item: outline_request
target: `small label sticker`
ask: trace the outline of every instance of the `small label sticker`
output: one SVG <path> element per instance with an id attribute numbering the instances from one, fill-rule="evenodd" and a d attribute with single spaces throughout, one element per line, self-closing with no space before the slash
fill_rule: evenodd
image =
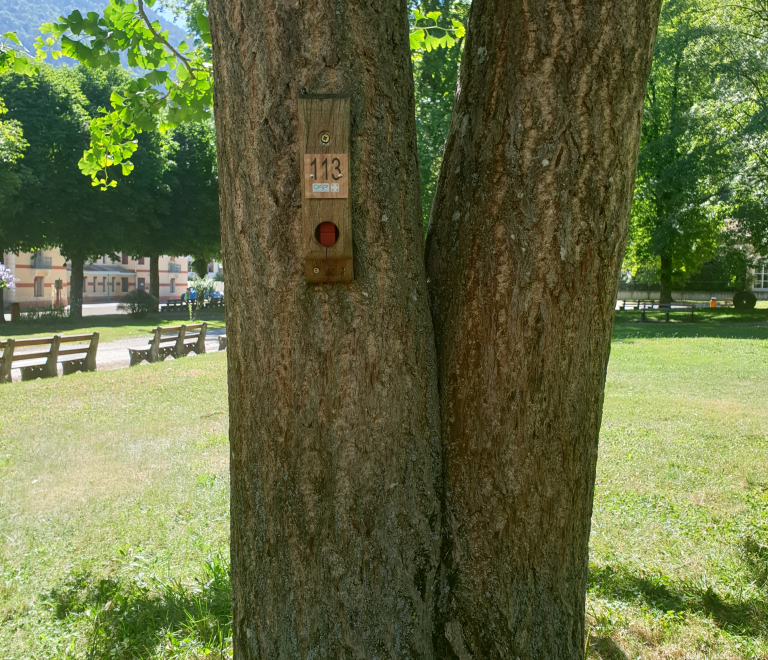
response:
<path id="1" fill-rule="evenodd" d="M 330 184 L 326 183 L 312 183 L 312 193 L 326 193 L 330 192 Z M 336 185 L 337 189 L 338 187 L 337 183 Z"/>
<path id="2" fill-rule="evenodd" d="M 339 193 L 339 184 L 337 183 L 333 183 L 330 185 L 331 192 Z"/>

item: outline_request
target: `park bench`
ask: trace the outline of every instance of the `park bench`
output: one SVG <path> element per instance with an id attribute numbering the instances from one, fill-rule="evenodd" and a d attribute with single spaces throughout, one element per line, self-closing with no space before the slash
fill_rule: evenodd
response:
<path id="1" fill-rule="evenodd" d="M 135 349 L 129 347 L 130 367 L 145 361 L 152 363 L 171 357 L 177 359 L 187 355 L 192 352 L 199 354 L 205 353 L 205 340 L 207 329 L 207 323 L 203 323 L 175 326 L 159 326 L 153 330 L 148 347 Z"/>
<path id="2" fill-rule="evenodd" d="M 222 335 L 218 337 L 218 344 L 219 348 L 218 349 L 219 351 L 226 350 L 227 346 L 227 339 L 226 335 Z"/>
<path id="3" fill-rule="evenodd" d="M 622 300 L 620 308 L 621 311 L 625 311 L 637 310 L 641 308 L 641 306 L 649 303 L 649 301 L 636 301 Z"/>
<path id="4" fill-rule="evenodd" d="M 641 305 L 641 322 L 646 322 L 646 310 L 656 310 L 665 312 L 665 322 L 670 322 L 670 311 L 690 311 L 690 321 L 694 322 L 694 314 L 696 307 L 694 304 L 671 303 L 662 303 L 658 304 L 650 303 Z"/>
<path id="5" fill-rule="evenodd" d="M 187 310 L 187 300 L 172 299 L 174 300 L 169 300 L 160 306 L 161 311 L 172 310 Z"/>
<path id="6" fill-rule="evenodd" d="M 217 298 L 209 298 L 206 302 L 206 307 L 224 307 L 224 297 L 219 297 Z"/>
<path id="7" fill-rule="evenodd" d="M 20 368 L 23 381 L 58 376 L 58 363 L 62 364 L 63 375 L 79 372 L 96 371 L 96 357 L 99 340 L 99 332 L 90 334 L 68 335 L 55 335 L 51 337 L 22 339 L 10 338 L 0 342 L 0 383 L 11 382 L 11 369 L 15 366 Z M 17 349 L 22 349 L 29 347 L 40 347 L 46 349 L 33 352 L 16 352 Z M 69 344 L 79 344 L 76 346 L 65 346 Z M 19 364 L 31 362 L 34 364 Z"/>

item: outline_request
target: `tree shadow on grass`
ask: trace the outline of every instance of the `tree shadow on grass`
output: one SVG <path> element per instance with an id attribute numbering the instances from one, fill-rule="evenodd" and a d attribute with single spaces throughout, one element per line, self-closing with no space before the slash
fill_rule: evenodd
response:
<path id="1" fill-rule="evenodd" d="M 205 578 L 189 586 L 178 581 L 144 576 L 138 579 L 95 578 L 86 572 L 73 575 L 51 591 L 46 599 L 55 617 L 74 626 L 85 637 L 86 657 L 94 659 L 116 658 L 122 660 L 153 657 L 158 646 L 172 648 L 177 645 L 187 650 L 213 658 L 226 658 L 231 641 L 231 590 L 228 567 L 218 556 L 205 563 Z"/>
<path id="2" fill-rule="evenodd" d="M 732 633 L 763 638 L 768 636 L 768 603 L 764 597 L 739 599 L 725 598 L 710 587 L 705 589 L 683 582 L 676 582 L 663 574 L 636 572 L 622 565 L 591 565 L 590 570 L 589 590 L 595 595 L 637 604 L 644 603 L 649 607 L 663 613 L 694 613 L 710 617 L 719 628 Z"/>
<path id="3" fill-rule="evenodd" d="M 588 657 L 595 657 L 601 660 L 629 660 L 628 656 L 622 650 L 610 637 L 604 636 L 596 636 L 590 633 L 588 644 L 589 653 Z"/>
<path id="4" fill-rule="evenodd" d="M 694 338 L 698 337 L 709 338 L 742 339 L 768 339 L 768 325 L 725 323 L 718 324 L 705 322 L 650 322 L 642 323 L 636 320 L 622 319 L 617 314 L 613 330 L 612 340 L 617 341 L 636 339 L 671 338 Z"/>

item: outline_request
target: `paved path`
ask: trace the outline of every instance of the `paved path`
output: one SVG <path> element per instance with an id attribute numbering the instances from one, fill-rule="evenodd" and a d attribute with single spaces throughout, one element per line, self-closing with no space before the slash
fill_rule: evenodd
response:
<path id="1" fill-rule="evenodd" d="M 147 345 L 147 340 L 140 337 L 100 343 L 97 353 L 97 370 L 105 370 L 125 368 L 129 367 L 129 357 L 128 348 L 140 348 Z M 224 328 L 217 328 L 206 331 L 206 353 L 218 352 L 218 337 L 226 332 Z M 20 381 L 21 377 L 20 369 L 12 369 L 12 381 Z M 33 347 L 27 350 L 30 352 L 37 349 Z M 61 369 L 59 365 L 59 372 L 61 375 Z"/>

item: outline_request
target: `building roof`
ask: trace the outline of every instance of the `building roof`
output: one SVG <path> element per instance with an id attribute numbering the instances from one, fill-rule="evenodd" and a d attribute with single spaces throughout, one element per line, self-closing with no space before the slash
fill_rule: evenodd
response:
<path id="1" fill-rule="evenodd" d="M 131 276 L 135 275 L 135 272 L 118 265 L 94 264 L 86 264 L 83 269 L 85 274 L 96 275 L 96 274 L 103 275 L 110 275 Z M 67 270 L 71 272 L 71 264 L 67 263 Z"/>

